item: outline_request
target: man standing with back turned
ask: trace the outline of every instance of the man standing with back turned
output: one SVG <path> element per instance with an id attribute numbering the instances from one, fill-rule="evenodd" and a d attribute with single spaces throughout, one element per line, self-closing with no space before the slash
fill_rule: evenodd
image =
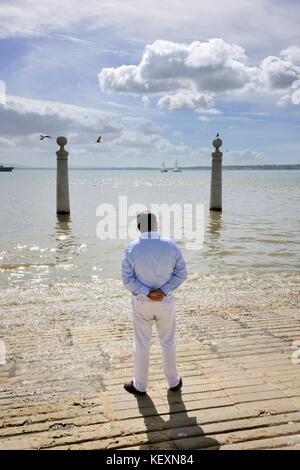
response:
<path id="1" fill-rule="evenodd" d="M 161 237 L 158 233 L 158 227 L 156 215 L 145 211 L 137 215 L 137 226 L 141 233 L 140 238 L 129 244 L 125 250 L 122 265 L 122 279 L 125 286 L 132 294 L 133 325 L 134 331 L 134 379 L 124 385 L 126 391 L 135 395 L 145 395 L 148 381 L 150 346 L 153 320 L 155 321 L 161 346 L 164 373 L 171 391 L 179 391 L 182 386 L 182 380 L 178 374 L 176 365 L 175 326 L 174 290 L 187 278 L 185 262 L 178 246 L 173 240 Z"/>

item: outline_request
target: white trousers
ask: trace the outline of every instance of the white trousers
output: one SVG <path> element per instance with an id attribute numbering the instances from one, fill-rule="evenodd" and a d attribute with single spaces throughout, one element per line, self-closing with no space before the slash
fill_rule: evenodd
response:
<path id="1" fill-rule="evenodd" d="M 152 301 L 146 296 L 140 294 L 136 296 L 132 296 L 133 320 L 134 338 L 133 352 L 134 358 L 134 376 L 133 383 L 135 388 L 140 391 L 146 391 L 148 380 L 150 348 L 153 321 L 155 321 L 160 342 L 162 355 L 163 368 L 166 379 L 170 387 L 176 386 L 179 382 L 180 378 L 177 371 L 176 362 L 175 329 L 176 329 L 175 308 L 174 306 L 175 302 L 174 295 L 168 295 L 160 302 L 156 301 Z"/>

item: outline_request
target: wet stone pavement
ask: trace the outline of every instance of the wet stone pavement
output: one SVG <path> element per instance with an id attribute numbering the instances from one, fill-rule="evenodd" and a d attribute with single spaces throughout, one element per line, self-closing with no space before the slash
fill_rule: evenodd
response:
<path id="1" fill-rule="evenodd" d="M 204 312 L 181 297 L 177 307 L 177 348 L 178 368 L 184 384 L 181 393 L 169 393 L 161 368 L 160 349 L 155 331 L 153 335 L 148 395 L 136 398 L 123 391 L 123 383 L 132 377 L 132 331 L 129 308 L 124 299 L 124 314 L 111 318 L 100 316 L 104 306 L 95 307 L 86 302 L 67 304 L 35 305 L 3 308 L 0 321 L 6 326 L 0 338 L 6 348 L 6 363 L 0 366 L 0 449 L 210 449 L 300 449 L 300 365 L 295 342 L 300 340 L 300 308 L 261 309 L 237 308 Z"/>

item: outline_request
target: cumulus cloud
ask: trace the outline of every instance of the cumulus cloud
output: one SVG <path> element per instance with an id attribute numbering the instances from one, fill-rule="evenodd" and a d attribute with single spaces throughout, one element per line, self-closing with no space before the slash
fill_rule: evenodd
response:
<path id="1" fill-rule="evenodd" d="M 296 105 L 300 104 L 300 66 L 297 65 L 289 59 L 282 59 L 282 57 L 270 56 L 263 60 L 259 72 L 259 80 L 256 88 L 262 92 L 267 92 L 275 94 L 275 96 L 279 96 L 276 104 L 280 107 L 286 107 L 290 105 Z M 292 57 L 291 51 L 293 52 L 297 52 L 294 46 L 283 51 L 282 51 L 280 55 L 286 57 Z"/>
<path id="2" fill-rule="evenodd" d="M 296 105 L 299 105 L 300 103 L 300 87 L 298 88 L 294 91 L 292 92 L 291 97 L 291 102 Z"/>
<path id="3" fill-rule="evenodd" d="M 243 48 L 235 44 L 226 43 L 223 39 L 216 38 L 205 42 L 195 41 L 189 44 L 181 44 L 168 41 L 158 40 L 145 48 L 139 65 L 125 65 L 115 68 L 104 68 L 98 75 L 101 90 L 105 92 L 131 93 L 136 94 L 152 94 L 190 89 L 194 89 L 198 93 L 208 92 L 215 93 L 242 88 L 250 79 L 255 70 L 247 65 L 247 59 Z"/>
<path id="4" fill-rule="evenodd" d="M 265 84 L 272 90 L 281 89 L 285 89 L 291 86 L 295 80 L 300 77 L 300 68 L 296 65 L 290 60 L 285 60 L 275 56 L 269 56 L 262 61 L 260 68 L 260 80 Z"/>
<path id="5" fill-rule="evenodd" d="M 300 104 L 300 80 L 295 80 L 297 81 L 294 81 L 291 87 L 290 94 L 291 95 L 287 95 L 287 97 L 290 101 L 292 104 L 296 105 Z"/>
<path id="6" fill-rule="evenodd" d="M 269 56 L 262 60 L 261 64 L 259 65 L 257 79 L 248 85 L 248 89 L 251 89 L 257 93 L 274 96 L 276 100 L 276 105 L 280 107 L 285 107 L 292 105 L 299 104 L 298 91 L 300 83 L 300 66 L 298 65 L 300 56 L 300 48 L 297 46 L 291 46 L 280 52 L 279 56 Z"/>
<path id="7" fill-rule="evenodd" d="M 179 92 L 172 95 L 167 94 L 158 100 L 157 106 L 160 108 L 166 108 L 170 110 L 174 110 L 178 111 L 190 109 L 196 109 L 202 111 L 207 111 L 213 107 L 213 101 L 212 97 L 206 94 L 194 93 L 191 92 L 187 93 L 183 92 Z"/>
<path id="8" fill-rule="evenodd" d="M 256 65 L 249 65 L 245 50 L 237 44 L 225 42 L 222 38 L 215 38 L 204 42 L 196 41 L 188 44 L 159 40 L 145 47 L 139 65 L 125 65 L 118 67 L 104 68 L 98 75 L 100 88 L 104 92 L 111 93 L 142 94 L 144 103 L 148 103 L 147 96 L 153 95 L 158 97 L 157 106 L 173 111 L 179 111 L 191 109 L 202 112 L 209 113 L 218 112 L 214 107 L 214 100 L 219 96 L 239 97 L 244 100 L 253 93 L 274 95 L 279 106 L 285 106 L 298 103 L 298 90 L 292 92 L 291 86 L 300 79 L 300 68 L 297 64 L 298 57 L 300 50 L 299 46 L 291 46 L 284 50 L 277 56 L 268 56 Z"/>
<path id="9" fill-rule="evenodd" d="M 300 63 L 300 47 L 296 45 L 293 45 L 281 51 L 280 55 L 285 59 L 296 63 Z"/>

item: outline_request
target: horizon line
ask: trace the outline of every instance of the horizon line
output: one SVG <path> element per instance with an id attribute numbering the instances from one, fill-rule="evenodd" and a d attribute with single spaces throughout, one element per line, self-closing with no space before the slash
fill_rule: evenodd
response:
<path id="1" fill-rule="evenodd" d="M 295 164 L 277 164 L 243 165 L 223 165 L 222 168 L 225 169 L 290 169 L 300 169 L 300 164 L 293 163 Z M 160 170 L 162 167 L 149 167 L 137 166 L 125 167 L 127 166 L 119 167 L 111 167 L 107 166 L 103 167 L 80 167 L 70 166 L 68 170 Z M 20 165 L 22 166 L 15 165 L 14 168 L 16 170 L 56 170 L 56 166 L 50 167 L 26 166 Z M 185 166 L 187 167 L 180 166 L 179 169 L 184 170 L 206 170 L 211 169 L 211 165 L 203 165 L 201 166 Z M 173 167 L 165 167 L 172 173 Z M 13 166 L 13 164 L 10 165 Z"/>

